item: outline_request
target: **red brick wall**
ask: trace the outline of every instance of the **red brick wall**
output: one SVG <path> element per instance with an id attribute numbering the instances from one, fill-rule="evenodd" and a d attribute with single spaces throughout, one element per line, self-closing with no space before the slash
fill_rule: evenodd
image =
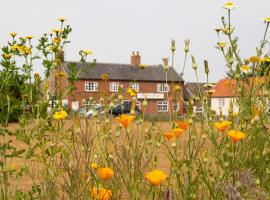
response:
<path id="1" fill-rule="evenodd" d="M 107 98 L 111 96 L 112 93 L 109 91 L 109 87 L 110 81 L 109 81 L 107 82 L 103 82 L 99 80 L 80 80 L 75 84 L 77 90 L 73 91 L 73 94 L 68 96 L 67 98 L 69 107 L 71 107 L 72 101 L 78 101 L 79 103 L 79 107 L 83 106 L 82 105 L 82 100 L 85 99 L 89 99 L 89 97 L 93 97 L 95 101 L 99 101 L 101 95 L 101 93 L 106 94 L 107 94 Z M 141 82 L 140 80 L 139 85 L 139 93 L 158 93 L 157 90 L 157 84 L 163 82 Z M 157 101 L 164 101 L 168 98 L 167 97 L 166 93 L 164 93 L 164 99 L 156 99 L 154 100 L 148 99 L 148 105 L 146 109 L 147 114 L 148 113 L 157 113 Z M 93 81 L 98 82 L 98 92 L 86 92 L 85 89 L 85 82 L 90 82 L 88 81 Z M 173 109 L 172 104 L 173 106 L 172 99 L 172 92 L 173 88 L 171 83 L 169 83 L 170 90 L 169 91 L 169 97 L 170 101 L 169 103 L 171 111 L 171 113 Z M 124 89 L 127 89 L 132 81 L 111 81 L 111 82 L 119 82 L 119 85 L 122 85 Z M 182 100 L 180 100 L 179 103 L 180 104 L 180 108 L 179 113 L 182 114 L 184 105 Z M 62 89 L 66 87 L 67 83 L 65 80 L 61 80 Z M 128 95 L 124 95 L 124 100 L 129 100 L 131 99 Z M 181 90 L 181 95 L 183 98 L 183 90 Z M 140 100 L 141 104 L 141 110 L 142 108 L 142 101 L 144 100 Z M 181 84 L 181 85 L 183 89 L 183 84 Z M 163 114 L 165 113 L 161 113 L 159 114 Z"/>

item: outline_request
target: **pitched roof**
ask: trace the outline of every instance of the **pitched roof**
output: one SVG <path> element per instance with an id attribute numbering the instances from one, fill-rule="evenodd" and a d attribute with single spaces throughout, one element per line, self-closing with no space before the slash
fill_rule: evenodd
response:
<path id="1" fill-rule="evenodd" d="M 236 86 L 237 83 L 236 80 L 232 79 L 234 80 L 223 79 L 221 80 L 216 84 L 215 91 L 212 95 L 212 97 L 231 97 L 235 96 Z"/>
<path id="2" fill-rule="evenodd" d="M 184 100 L 190 100 L 188 99 L 193 98 L 200 92 L 198 91 L 205 92 L 205 87 L 203 86 L 207 83 L 199 83 L 193 82 L 189 82 L 185 84 L 184 89 Z"/>
<path id="3" fill-rule="evenodd" d="M 266 77 L 247 77 L 240 80 L 244 81 L 242 82 L 240 86 L 237 81 L 238 80 L 233 79 L 229 80 L 230 79 L 223 79 L 219 81 L 216 85 L 215 90 L 217 91 L 211 96 L 215 98 L 222 97 L 220 98 L 229 97 L 234 97 L 238 95 L 237 92 L 237 87 L 242 87 L 247 91 L 251 90 L 252 87 L 256 87 L 256 95 L 263 95 L 263 87 L 266 82 L 269 82 L 269 79 Z"/>
<path id="4" fill-rule="evenodd" d="M 96 63 L 94 67 L 90 68 L 84 68 L 87 70 L 81 70 L 81 71 L 78 77 L 80 79 L 87 79 L 100 80 L 102 74 L 108 74 L 110 80 L 119 80 L 140 81 L 159 81 L 164 82 L 166 81 L 166 77 L 163 66 L 159 65 L 155 65 L 147 66 L 143 70 L 138 67 L 134 65 L 128 64 L 103 63 Z M 179 81 L 183 82 L 183 80 L 174 69 L 170 67 L 168 71 L 168 82 L 175 81 Z M 68 74 L 70 70 L 68 65 L 72 63 L 76 63 L 79 70 L 86 66 L 87 64 L 73 62 L 64 62 L 63 65 L 64 71 Z"/>

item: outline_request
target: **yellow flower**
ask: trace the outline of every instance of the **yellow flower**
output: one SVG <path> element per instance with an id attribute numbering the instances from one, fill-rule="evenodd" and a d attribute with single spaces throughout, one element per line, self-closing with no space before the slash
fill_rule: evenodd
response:
<path id="1" fill-rule="evenodd" d="M 233 33 L 234 29 L 235 28 L 230 28 L 228 27 L 222 30 L 224 34 L 228 35 L 232 33 Z"/>
<path id="2" fill-rule="evenodd" d="M 86 55 L 90 55 L 94 53 L 93 52 L 88 50 L 81 50 L 82 53 Z"/>
<path id="3" fill-rule="evenodd" d="M 17 33 L 15 32 L 10 32 L 10 36 L 14 38 L 15 36 L 16 38 Z"/>
<path id="4" fill-rule="evenodd" d="M 16 45 L 12 45 L 11 48 L 12 50 L 16 50 L 15 51 L 20 49 L 20 46 Z"/>
<path id="5" fill-rule="evenodd" d="M 178 128 L 185 130 L 189 127 L 188 121 L 185 119 L 184 121 L 178 122 Z"/>
<path id="6" fill-rule="evenodd" d="M 60 34 L 59 33 L 63 32 L 63 31 L 58 29 L 54 29 L 53 28 L 52 33 Z"/>
<path id="7" fill-rule="evenodd" d="M 226 47 L 226 43 L 224 42 L 219 42 L 217 43 L 220 48 L 225 48 Z"/>
<path id="8" fill-rule="evenodd" d="M 166 132 L 162 134 L 164 135 L 164 137 L 168 140 L 175 138 L 175 134 L 172 132 Z"/>
<path id="9" fill-rule="evenodd" d="M 91 168 L 96 169 L 98 168 L 98 164 L 96 163 L 92 163 L 91 166 Z"/>
<path id="10" fill-rule="evenodd" d="M 176 92 L 181 90 L 181 86 L 179 85 L 174 85 L 173 90 L 175 92 Z"/>
<path id="11" fill-rule="evenodd" d="M 253 56 L 249 58 L 249 61 L 252 63 L 258 63 L 262 60 L 260 58 L 256 56 Z"/>
<path id="12" fill-rule="evenodd" d="M 91 195 L 94 199 L 95 200 L 108 200 L 110 199 L 112 195 L 112 191 L 111 190 L 103 189 L 105 188 L 98 189 L 94 187 L 91 191 Z"/>
<path id="13" fill-rule="evenodd" d="M 3 56 L 2 54 L 3 58 L 8 59 L 8 60 L 13 56 L 10 54 L 3 54 Z"/>
<path id="14" fill-rule="evenodd" d="M 59 20 L 59 21 L 63 23 L 66 19 L 67 18 L 61 17 L 57 19 Z"/>
<path id="15" fill-rule="evenodd" d="M 214 94 L 216 91 L 217 90 L 213 89 L 211 90 L 206 90 L 206 92 L 210 95 Z"/>
<path id="16" fill-rule="evenodd" d="M 58 120 L 65 119 L 68 115 L 66 111 L 62 110 L 61 111 L 55 112 L 53 116 L 53 119 Z"/>
<path id="17" fill-rule="evenodd" d="M 113 177 L 114 175 L 114 171 L 110 168 L 104 167 L 106 168 L 98 168 L 97 172 L 100 179 L 105 180 L 107 180 Z"/>
<path id="18" fill-rule="evenodd" d="M 127 128 L 132 121 L 133 121 L 135 117 L 133 116 L 128 115 L 124 114 L 121 114 L 120 116 L 116 118 L 117 121 L 122 124 L 123 127 Z"/>
<path id="19" fill-rule="evenodd" d="M 264 57 L 266 58 L 261 59 L 261 62 L 265 62 L 269 63 L 270 62 L 270 58 Z"/>
<path id="20" fill-rule="evenodd" d="M 229 10 L 233 9 L 237 7 L 237 5 L 236 5 L 232 2 L 229 2 L 225 3 L 226 4 L 222 7 L 225 9 Z"/>
<path id="21" fill-rule="evenodd" d="M 248 65 L 244 65 L 240 67 L 241 72 L 246 73 L 248 73 L 250 71 L 250 67 Z"/>
<path id="22" fill-rule="evenodd" d="M 131 97 L 135 97 L 136 95 L 136 91 L 132 88 L 128 88 L 127 92 Z"/>
<path id="23" fill-rule="evenodd" d="M 228 121 L 223 121 L 219 122 L 215 122 L 214 124 L 214 127 L 223 132 L 225 132 L 228 126 L 232 124 L 232 122 Z"/>
<path id="24" fill-rule="evenodd" d="M 107 74 L 102 74 L 101 77 L 102 81 L 106 81 L 104 82 L 109 81 L 109 75 Z"/>
<path id="25" fill-rule="evenodd" d="M 239 114 L 237 112 L 233 112 L 232 115 L 232 117 L 235 117 Z"/>
<path id="26" fill-rule="evenodd" d="M 29 36 L 24 37 L 29 40 L 33 39 L 33 36 L 29 35 Z"/>
<path id="27" fill-rule="evenodd" d="M 205 83 L 203 87 L 206 89 L 210 89 L 216 86 L 210 83 L 207 83 L 206 85 Z"/>
<path id="28" fill-rule="evenodd" d="M 178 128 L 174 128 L 172 131 L 173 134 L 177 137 L 179 137 L 184 133 L 184 129 Z"/>
<path id="29" fill-rule="evenodd" d="M 144 69 L 148 66 L 144 64 L 140 64 L 137 66 L 141 69 Z"/>
<path id="30" fill-rule="evenodd" d="M 61 71 L 56 73 L 55 72 L 55 76 L 58 78 L 62 78 L 65 77 L 65 73 Z"/>
<path id="31" fill-rule="evenodd" d="M 54 40 L 55 43 L 59 44 L 61 42 L 61 38 L 59 37 L 55 37 Z"/>
<path id="32" fill-rule="evenodd" d="M 270 17 L 266 17 L 262 19 L 265 23 L 270 23 Z"/>
<path id="33" fill-rule="evenodd" d="M 238 142 L 244 138 L 245 138 L 245 134 L 243 132 L 235 130 L 229 130 L 227 134 L 234 142 Z"/>
<path id="34" fill-rule="evenodd" d="M 145 178 L 153 185 L 156 186 L 161 184 L 167 177 L 167 176 L 163 171 L 159 170 L 153 170 L 145 174 Z"/>
<path id="35" fill-rule="evenodd" d="M 17 50 L 19 50 L 21 54 L 27 55 L 31 54 L 32 50 L 30 47 L 22 46 L 17 47 L 20 48 Z"/>

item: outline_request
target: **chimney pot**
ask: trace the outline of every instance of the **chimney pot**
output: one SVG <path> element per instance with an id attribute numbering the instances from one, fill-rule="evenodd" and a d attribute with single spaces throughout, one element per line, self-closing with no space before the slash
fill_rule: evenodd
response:
<path id="1" fill-rule="evenodd" d="M 58 57 L 62 63 L 63 61 L 64 63 L 64 51 L 63 50 L 59 50 L 58 53 Z"/>
<path id="2" fill-rule="evenodd" d="M 135 54 L 133 50 L 131 58 L 131 63 L 132 65 L 136 65 L 137 66 L 141 64 L 141 55 L 140 57 L 138 50 L 136 54 Z"/>

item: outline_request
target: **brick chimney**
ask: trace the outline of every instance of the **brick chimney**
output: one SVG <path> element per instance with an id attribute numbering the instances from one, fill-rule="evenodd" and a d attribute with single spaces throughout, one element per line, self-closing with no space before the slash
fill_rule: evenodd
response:
<path id="1" fill-rule="evenodd" d="M 64 59 L 65 55 L 64 57 L 64 51 L 63 50 L 59 50 L 58 53 L 58 57 L 62 63 L 63 62 L 66 61 Z"/>
<path id="2" fill-rule="evenodd" d="M 138 50 L 136 54 L 134 53 L 136 52 L 132 52 L 131 60 L 131 64 L 134 65 L 138 66 L 139 65 L 141 64 L 141 55 L 140 57 Z"/>

